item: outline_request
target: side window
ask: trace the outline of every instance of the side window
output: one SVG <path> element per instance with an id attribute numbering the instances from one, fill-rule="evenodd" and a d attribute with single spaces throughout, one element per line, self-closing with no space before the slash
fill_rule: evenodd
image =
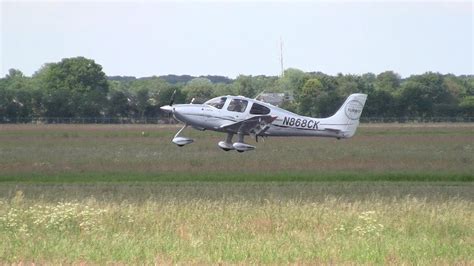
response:
<path id="1" fill-rule="evenodd" d="M 229 105 L 227 109 L 228 111 L 239 112 L 244 112 L 248 104 L 248 101 L 244 100 L 237 99 L 233 99 L 229 104 Z"/>
<path id="2" fill-rule="evenodd" d="M 254 103 L 250 111 L 250 114 L 263 115 L 269 114 L 270 113 L 270 109 L 262 105 L 255 103 Z"/>

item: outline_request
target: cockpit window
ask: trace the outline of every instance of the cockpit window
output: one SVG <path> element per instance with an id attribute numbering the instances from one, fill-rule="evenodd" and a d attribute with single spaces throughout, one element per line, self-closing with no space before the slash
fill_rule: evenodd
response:
<path id="1" fill-rule="evenodd" d="M 229 103 L 229 105 L 227 109 L 229 111 L 240 112 L 244 112 L 248 104 L 248 100 L 234 99 Z"/>
<path id="2" fill-rule="evenodd" d="M 255 103 L 254 103 L 250 111 L 250 114 L 263 115 L 269 114 L 270 113 L 270 109 L 262 105 Z"/>
<path id="3" fill-rule="evenodd" d="M 222 109 L 226 101 L 227 97 L 216 97 L 218 98 L 214 98 L 204 103 L 206 104 L 214 107 L 218 109 Z"/>

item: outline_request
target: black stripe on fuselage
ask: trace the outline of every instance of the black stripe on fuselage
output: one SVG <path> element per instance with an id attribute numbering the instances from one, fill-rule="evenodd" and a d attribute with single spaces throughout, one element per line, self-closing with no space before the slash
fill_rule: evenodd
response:
<path id="1" fill-rule="evenodd" d="M 274 126 L 282 128 L 296 129 L 299 130 L 314 131 L 319 131 L 319 130 L 307 128 L 299 128 L 288 126 L 281 125 L 271 124 L 271 126 Z"/>

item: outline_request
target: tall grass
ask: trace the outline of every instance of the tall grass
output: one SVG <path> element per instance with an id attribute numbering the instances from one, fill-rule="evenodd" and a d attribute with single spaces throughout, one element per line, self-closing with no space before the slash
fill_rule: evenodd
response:
<path id="1" fill-rule="evenodd" d="M 82 200 L 53 202 L 24 198 L 20 191 L 14 198 L 0 200 L 0 261 L 4 263 L 24 262 L 55 263 L 164 263 L 197 264 L 220 263 L 271 264 L 303 263 L 436 264 L 474 264 L 473 240 L 474 208 L 472 201 L 452 198 L 443 202 L 436 202 L 409 196 L 397 198 L 374 197 L 370 200 L 350 200 L 331 196 L 319 201 L 304 201 L 296 199 L 278 200 L 269 198 L 261 201 L 188 199 L 148 200 L 142 202 L 120 201 L 100 201 L 92 197 Z"/>

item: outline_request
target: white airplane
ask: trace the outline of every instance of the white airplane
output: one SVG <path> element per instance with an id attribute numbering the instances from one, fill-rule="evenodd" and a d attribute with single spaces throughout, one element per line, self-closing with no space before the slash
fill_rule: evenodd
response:
<path id="1" fill-rule="evenodd" d="M 241 152 L 255 149 L 255 147 L 244 142 L 244 136 L 251 135 L 258 141 L 258 137 L 279 136 L 305 136 L 343 138 L 350 138 L 355 134 L 363 108 L 367 98 L 366 94 L 357 93 L 349 96 L 340 108 L 333 116 L 326 118 L 314 118 L 299 115 L 267 103 L 241 96 L 224 96 L 213 98 L 202 104 L 179 104 L 173 105 L 174 99 L 174 93 L 169 105 L 162 106 L 161 110 L 172 114 L 175 119 L 185 124 L 174 137 L 172 142 L 180 146 L 192 143 L 194 139 L 178 136 L 188 125 L 198 130 L 210 130 L 227 133 L 227 139 L 219 142 L 218 146 L 225 151 L 234 150 Z M 238 141 L 233 143 L 232 139 L 234 135 L 238 135 Z"/>

